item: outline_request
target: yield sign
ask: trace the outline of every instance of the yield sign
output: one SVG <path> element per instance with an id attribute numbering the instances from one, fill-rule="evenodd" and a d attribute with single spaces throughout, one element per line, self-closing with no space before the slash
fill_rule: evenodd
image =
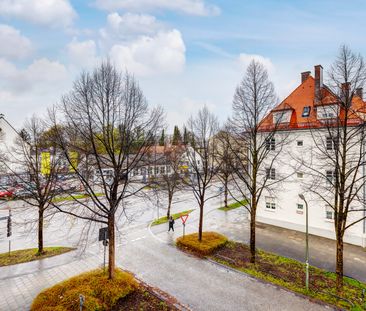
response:
<path id="1" fill-rule="evenodd" d="M 190 214 L 185 214 L 187 215 L 181 215 L 180 217 L 182 221 L 183 224 L 185 224 L 187 219 L 189 215 Z"/>

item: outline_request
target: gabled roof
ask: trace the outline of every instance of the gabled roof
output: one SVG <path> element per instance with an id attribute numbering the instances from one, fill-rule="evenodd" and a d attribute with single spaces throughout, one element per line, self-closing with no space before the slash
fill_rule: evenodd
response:
<path id="1" fill-rule="evenodd" d="M 321 101 L 318 100 L 315 95 L 315 79 L 310 75 L 306 80 L 299 85 L 296 89 L 268 114 L 262 121 L 259 129 L 265 131 L 274 127 L 273 118 L 273 112 L 288 110 L 292 109 L 291 117 L 289 123 L 284 123 L 278 126 L 281 129 L 297 129 L 318 127 L 322 127 L 323 123 L 317 119 L 317 114 L 316 110 L 321 106 L 336 104 L 338 101 L 338 97 L 326 86 L 324 84 L 320 91 L 321 97 Z M 363 122 L 362 117 L 360 117 L 360 113 L 366 113 L 366 102 L 357 96 L 354 96 L 352 103 L 354 113 L 350 114 L 350 123 L 354 124 L 358 122 Z M 308 117 L 303 116 L 304 107 L 310 107 L 310 112 Z"/>

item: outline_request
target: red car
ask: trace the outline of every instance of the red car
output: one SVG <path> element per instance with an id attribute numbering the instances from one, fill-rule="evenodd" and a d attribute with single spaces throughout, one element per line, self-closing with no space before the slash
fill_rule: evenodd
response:
<path id="1" fill-rule="evenodd" d="M 0 190 L 0 199 L 8 199 L 13 197 L 13 191 L 11 190 Z"/>

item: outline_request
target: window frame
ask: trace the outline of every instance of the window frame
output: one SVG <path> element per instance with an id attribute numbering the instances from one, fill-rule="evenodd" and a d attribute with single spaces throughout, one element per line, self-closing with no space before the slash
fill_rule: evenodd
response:
<path id="1" fill-rule="evenodd" d="M 272 180 L 276 180 L 276 169 L 274 168 L 266 168 L 266 178 Z"/>
<path id="2" fill-rule="evenodd" d="M 303 108 L 302 117 L 305 118 L 309 117 L 310 115 L 311 110 L 311 106 L 304 106 Z"/>

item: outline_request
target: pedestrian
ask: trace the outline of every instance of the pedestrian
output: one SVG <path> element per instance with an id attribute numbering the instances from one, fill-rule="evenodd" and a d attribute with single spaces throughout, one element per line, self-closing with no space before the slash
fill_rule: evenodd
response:
<path id="1" fill-rule="evenodd" d="M 174 224 L 175 222 L 172 216 L 170 216 L 169 219 L 169 228 L 168 233 L 172 228 L 173 233 L 174 231 Z"/>

